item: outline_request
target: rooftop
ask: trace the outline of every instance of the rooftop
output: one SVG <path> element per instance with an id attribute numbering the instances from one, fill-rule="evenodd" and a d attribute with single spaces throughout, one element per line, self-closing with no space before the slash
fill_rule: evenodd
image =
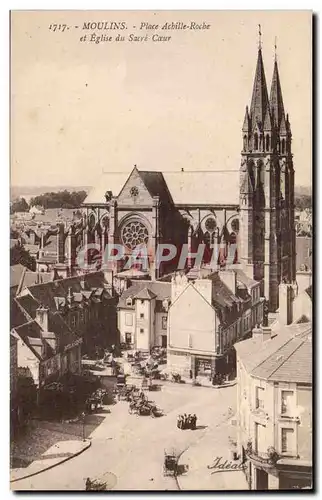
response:
<path id="1" fill-rule="evenodd" d="M 141 291 L 143 297 L 147 296 L 151 299 L 152 298 L 162 301 L 167 298 L 169 299 L 171 296 L 171 283 L 166 282 L 142 280 L 142 281 L 137 280 L 126 290 L 122 294 L 119 301 L 118 307 L 127 308 L 126 299 L 130 297 L 133 298 L 141 298 Z"/>
<path id="2" fill-rule="evenodd" d="M 255 377 L 271 381 L 304 383 L 308 384 L 312 383 L 312 323 L 305 323 L 283 326 L 276 323 L 272 328 L 273 337 L 265 341 L 261 338 L 255 337 L 235 344 L 235 348 L 247 371 Z"/>
<path id="3" fill-rule="evenodd" d="M 142 171 L 138 171 L 146 187 L 152 196 L 160 196 L 161 199 L 169 198 L 169 193 L 175 205 L 181 205 L 185 206 L 196 205 L 231 205 L 238 206 L 239 202 L 239 171 L 235 170 L 199 171 L 182 171 L 168 172 Z M 110 172 L 104 174 L 97 185 L 92 189 L 84 202 L 86 204 L 96 204 L 105 203 L 105 193 L 110 190 L 116 198 L 120 193 L 131 172 Z M 214 190 L 214 186 L 220 186 L 220 189 Z"/>

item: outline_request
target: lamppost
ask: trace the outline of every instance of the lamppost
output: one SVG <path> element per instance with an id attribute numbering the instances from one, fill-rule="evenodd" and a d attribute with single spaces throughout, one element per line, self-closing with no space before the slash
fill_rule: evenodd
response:
<path id="1" fill-rule="evenodd" d="M 82 433 L 83 441 L 85 441 L 85 419 L 86 415 L 84 411 L 81 415 L 82 425 Z"/>

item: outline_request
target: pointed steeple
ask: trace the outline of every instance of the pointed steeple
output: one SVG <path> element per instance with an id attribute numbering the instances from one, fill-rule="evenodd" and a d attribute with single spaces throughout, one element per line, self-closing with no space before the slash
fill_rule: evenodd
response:
<path id="1" fill-rule="evenodd" d="M 263 61 L 262 56 L 261 43 L 258 50 L 258 56 L 253 88 L 252 98 L 250 110 L 250 113 L 253 129 L 257 123 L 260 129 L 263 125 L 266 114 L 266 112 L 268 105 L 268 95 L 265 75 Z"/>
<path id="2" fill-rule="evenodd" d="M 242 130 L 244 132 L 248 132 L 250 127 L 250 119 L 248 110 L 248 106 L 246 106 L 246 108 L 244 120 Z"/>
<path id="3" fill-rule="evenodd" d="M 241 185 L 240 188 L 240 193 L 243 194 L 247 194 L 249 195 L 253 193 L 253 188 L 250 176 L 248 171 L 246 171 L 242 179 Z"/>
<path id="4" fill-rule="evenodd" d="M 271 112 L 274 117 L 274 124 L 279 128 L 281 124 L 282 119 L 285 118 L 284 106 L 283 101 L 281 88 L 279 75 L 278 66 L 276 58 L 275 59 L 274 68 L 271 88 L 270 97 L 270 106 Z"/>
<path id="5" fill-rule="evenodd" d="M 287 135 L 287 127 L 285 119 L 285 117 L 284 113 L 283 113 L 280 124 L 280 131 L 279 129 L 280 135 Z"/>
<path id="6" fill-rule="evenodd" d="M 266 113 L 264 123 L 264 129 L 265 133 L 267 130 L 268 132 L 272 130 L 272 124 L 270 112 L 269 107 L 268 107 L 266 111 Z"/>

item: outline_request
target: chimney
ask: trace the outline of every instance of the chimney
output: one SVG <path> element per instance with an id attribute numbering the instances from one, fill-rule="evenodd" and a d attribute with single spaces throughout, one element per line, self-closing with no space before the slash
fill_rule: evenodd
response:
<path id="1" fill-rule="evenodd" d="M 82 290 L 85 290 L 86 288 L 86 286 L 85 275 L 81 275 L 80 278 L 80 285 Z"/>
<path id="2" fill-rule="evenodd" d="M 44 306 L 41 305 L 37 308 L 36 313 L 36 320 L 44 332 L 48 332 L 48 314 L 49 308 L 44 307 Z"/>
<path id="3" fill-rule="evenodd" d="M 260 338 L 263 341 L 269 340 L 271 337 L 271 328 L 267 326 L 257 325 L 252 331 L 252 338 L 256 339 Z"/>
<path id="4" fill-rule="evenodd" d="M 176 274 L 172 277 L 171 282 L 171 303 L 173 303 L 176 299 L 183 291 L 188 285 L 188 280 L 184 273 L 176 272 Z"/>
<path id="5" fill-rule="evenodd" d="M 292 284 L 286 283 L 281 283 L 279 286 L 279 310 L 278 319 L 281 325 L 288 325 L 292 323 L 293 319 L 293 304 L 294 292 Z"/>
<path id="6" fill-rule="evenodd" d="M 64 224 L 60 224 L 58 225 L 57 244 L 57 262 L 60 263 L 64 263 L 65 258 L 64 231 Z"/>
<path id="7" fill-rule="evenodd" d="M 71 305 L 73 301 L 73 296 L 72 289 L 70 286 L 68 289 L 67 301 L 69 305 Z"/>
<path id="8" fill-rule="evenodd" d="M 36 232 L 32 231 L 30 233 L 29 239 L 30 237 L 30 244 L 34 245 L 35 243 L 35 233 Z"/>
<path id="9" fill-rule="evenodd" d="M 70 275 L 72 275 L 72 272 L 76 262 L 76 246 L 75 229 L 73 225 L 69 227 L 69 229 L 67 237 L 67 261 Z"/>
<path id="10" fill-rule="evenodd" d="M 218 272 L 218 275 L 221 280 L 231 291 L 235 296 L 236 294 L 237 284 L 237 280 L 235 271 L 231 270 L 222 270 Z"/>
<path id="11" fill-rule="evenodd" d="M 113 297 L 114 292 L 114 288 L 113 277 L 114 276 L 113 271 L 107 268 L 103 268 L 104 283 L 104 287 Z"/>

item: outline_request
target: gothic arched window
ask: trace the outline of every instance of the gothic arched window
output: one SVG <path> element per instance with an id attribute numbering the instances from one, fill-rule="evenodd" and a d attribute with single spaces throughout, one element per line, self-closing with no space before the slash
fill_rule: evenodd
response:
<path id="1" fill-rule="evenodd" d="M 285 152 L 285 139 L 282 139 L 282 149 L 281 153 L 284 154 Z"/>
<path id="2" fill-rule="evenodd" d="M 244 135 L 243 140 L 243 150 L 246 151 L 247 149 L 247 135 Z"/>
<path id="3" fill-rule="evenodd" d="M 269 151 L 270 147 L 270 138 L 268 134 L 266 136 L 266 151 Z"/>
<path id="4" fill-rule="evenodd" d="M 254 150 L 257 151 L 258 149 L 258 135 L 256 132 L 254 135 Z"/>

